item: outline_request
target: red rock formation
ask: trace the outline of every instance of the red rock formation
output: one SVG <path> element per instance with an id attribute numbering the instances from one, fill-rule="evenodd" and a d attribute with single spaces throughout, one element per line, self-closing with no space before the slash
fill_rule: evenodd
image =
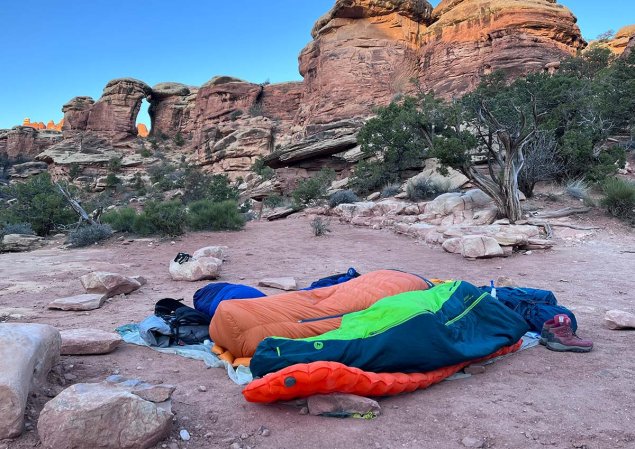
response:
<path id="1" fill-rule="evenodd" d="M 62 134 L 53 130 L 39 130 L 31 126 L 18 126 L 8 130 L 0 130 L 0 154 L 12 159 L 16 159 L 20 157 L 29 159 L 33 158 L 45 149 L 62 140 Z"/>
<path id="2" fill-rule="evenodd" d="M 474 88 L 483 75 L 500 69 L 510 76 L 519 76 L 529 72 L 543 69 L 550 62 L 561 60 L 564 56 L 571 55 L 586 45 L 576 24 L 576 18 L 568 9 L 552 0 L 444 0 L 433 10 L 431 23 L 421 34 L 421 65 L 419 78 L 424 89 L 431 89 L 444 97 L 459 96 Z"/>
<path id="3" fill-rule="evenodd" d="M 96 103 L 89 97 L 76 97 L 63 107 L 65 123 L 64 128 L 65 136 L 71 136 L 78 132 L 91 131 L 98 135 L 114 142 L 122 141 L 137 136 L 136 118 L 140 109 L 142 100 L 150 95 L 151 88 L 143 82 L 129 78 L 111 80 L 106 86 L 100 99 Z"/>
<path id="4" fill-rule="evenodd" d="M 138 123 L 140 124 L 137 124 L 137 128 L 138 136 L 144 138 L 148 136 L 149 134 L 149 132 L 146 125 L 142 123 Z"/>
<path id="5" fill-rule="evenodd" d="M 150 103 L 149 113 L 152 122 L 151 131 L 154 135 L 164 135 L 173 137 L 186 126 L 189 119 L 189 113 L 192 108 L 198 89 L 194 88 L 178 83 L 161 83 L 154 86 L 149 99 Z"/>
<path id="6" fill-rule="evenodd" d="M 635 40 L 635 24 L 624 27 L 617 32 L 612 40 L 607 43 L 608 48 L 616 55 L 622 55 L 628 47 L 630 42 L 631 48 L 634 44 L 631 43 Z"/>
<path id="7" fill-rule="evenodd" d="M 432 7 L 425 1 L 338 0 L 332 10 L 317 22 L 312 32 L 314 39 L 300 54 L 300 72 L 304 78 L 305 88 L 304 96 L 297 118 L 298 125 L 321 124 L 356 117 L 366 117 L 371 113 L 372 107 L 389 103 L 395 94 L 412 90 L 409 80 L 417 75 L 417 37 L 424 22 L 429 19 Z"/>

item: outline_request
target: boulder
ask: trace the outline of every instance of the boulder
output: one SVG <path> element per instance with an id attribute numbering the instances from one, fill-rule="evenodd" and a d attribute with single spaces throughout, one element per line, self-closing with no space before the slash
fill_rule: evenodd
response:
<path id="1" fill-rule="evenodd" d="M 96 329 L 92 329 L 80 328 L 60 331 L 62 341 L 61 350 L 61 355 L 88 355 L 107 354 L 115 350 L 121 344 L 122 340 L 121 336 L 116 333 L 103 331 Z"/>
<path id="2" fill-rule="evenodd" d="M 59 332 L 52 326 L 40 324 L 13 324 L 5 323 L 0 325 L 0 358 L 2 369 L 0 369 L 0 440 L 19 436 L 23 430 L 25 408 L 29 392 L 39 388 L 44 385 L 49 371 L 59 361 L 61 340 Z"/>
<path id="3" fill-rule="evenodd" d="M 83 286 L 88 293 L 99 293 L 103 294 L 108 298 L 122 294 L 128 294 L 137 290 L 143 285 L 137 280 L 119 274 L 106 272 L 92 272 L 81 277 L 80 280 Z"/>
<path id="4" fill-rule="evenodd" d="M 197 259 L 205 257 L 213 257 L 222 260 L 226 259 L 228 247 L 226 246 L 210 246 L 199 249 L 192 254 L 193 259 Z"/>
<path id="5" fill-rule="evenodd" d="M 461 254 L 466 258 L 473 258 L 477 259 L 480 258 L 501 257 L 505 255 L 501 247 L 494 238 L 480 235 L 472 235 L 463 237 L 461 242 L 462 246 Z"/>
<path id="6" fill-rule="evenodd" d="M 310 396 L 307 400 L 308 409 L 311 415 L 330 415 L 334 416 L 361 415 L 366 415 L 370 413 L 374 415 L 379 415 L 381 411 L 381 407 L 375 400 L 351 394 L 334 393 L 325 395 L 316 395 Z"/>
<path id="7" fill-rule="evenodd" d="M 455 254 L 461 254 L 463 249 L 462 240 L 461 238 L 452 238 L 445 240 L 442 245 L 443 249 L 447 252 Z"/>
<path id="8" fill-rule="evenodd" d="M 608 328 L 613 330 L 626 329 L 635 329 L 635 314 L 619 310 L 611 310 L 606 313 L 605 318 L 605 322 Z"/>
<path id="9" fill-rule="evenodd" d="M 70 297 L 59 298 L 49 303 L 47 307 L 50 309 L 69 311 L 85 311 L 94 310 L 100 308 L 107 298 L 104 294 L 83 294 Z"/>
<path id="10" fill-rule="evenodd" d="M 173 417 L 169 401 L 158 404 L 143 399 L 132 391 L 138 383 L 133 381 L 129 386 L 125 381 L 120 383 L 106 382 L 95 384 L 76 384 L 66 389 L 45 405 L 40 415 L 37 428 L 43 447 L 49 449 L 142 449 L 151 447 L 166 437 L 171 430 Z"/>
<path id="11" fill-rule="evenodd" d="M 222 264 L 222 260 L 212 257 L 202 257 L 197 259 L 191 259 L 188 261 L 180 264 L 172 260 L 169 266 L 169 272 L 173 280 L 178 281 L 193 281 L 217 279 L 219 277 Z"/>
<path id="12" fill-rule="evenodd" d="M 7 252 L 25 252 L 34 250 L 45 246 L 45 240 L 41 237 L 32 235 L 14 234 L 8 234 L 3 237 L 2 244 L 0 246 L 0 250 Z"/>
<path id="13" fill-rule="evenodd" d="M 279 208 L 275 208 L 272 212 L 268 213 L 264 216 L 268 221 L 272 221 L 284 218 L 296 212 L 297 211 L 293 208 L 287 207 L 277 207 Z"/>
<path id="14" fill-rule="evenodd" d="M 119 375 L 112 375 L 107 378 L 106 382 L 114 386 L 125 389 L 140 397 L 145 400 L 156 403 L 163 403 L 171 398 L 172 393 L 177 389 L 174 385 L 166 384 L 153 384 L 142 381 L 138 379 L 129 379 Z"/>
<path id="15" fill-rule="evenodd" d="M 298 289 L 298 287 L 296 279 L 291 277 L 282 277 L 278 278 L 268 278 L 260 280 L 258 284 L 260 286 L 269 287 L 287 291 L 294 291 Z"/>

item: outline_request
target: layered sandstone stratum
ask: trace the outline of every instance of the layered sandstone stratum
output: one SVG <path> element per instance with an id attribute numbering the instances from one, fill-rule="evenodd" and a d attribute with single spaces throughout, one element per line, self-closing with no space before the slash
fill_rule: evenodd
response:
<path id="1" fill-rule="evenodd" d="M 97 101 L 89 97 L 76 97 L 64 105 L 63 141 L 48 148 L 39 158 L 52 164 L 67 164 L 72 161 L 103 160 L 105 152 L 132 155 L 141 146 L 135 121 L 144 98 L 150 103 L 151 139 L 182 139 L 178 151 L 190 160 L 215 172 L 226 172 L 234 176 L 246 173 L 257 157 L 264 156 L 271 167 L 291 166 L 313 170 L 325 164 L 343 169 L 359 156 L 356 146 L 356 132 L 377 106 L 386 105 L 397 96 L 415 92 L 414 78 L 422 88 L 446 98 L 462 95 L 475 87 L 483 75 L 499 69 L 514 77 L 548 67 L 585 46 L 574 16 L 568 9 L 552 0 L 444 0 L 434 9 L 426 0 L 337 0 L 333 8 L 317 21 L 312 31 L 313 40 L 299 53 L 299 68 L 304 81 L 278 84 L 256 84 L 226 76 L 216 77 L 198 88 L 171 82 L 151 87 L 141 81 L 127 78 L 110 81 Z M 0 152 L 15 154 L 5 137 L 0 133 Z M 79 152 L 81 159 L 72 155 Z"/>

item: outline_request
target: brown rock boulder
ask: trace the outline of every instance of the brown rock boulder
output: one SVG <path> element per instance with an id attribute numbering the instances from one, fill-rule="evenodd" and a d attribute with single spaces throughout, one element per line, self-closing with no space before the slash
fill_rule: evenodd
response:
<path id="1" fill-rule="evenodd" d="M 80 281 L 87 293 L 102 294 L 107 298 L 122 294 L 129 294 L 139 289 L 142 285 L 139 281 L 119 274 L 106 272 L 92 272 L 81 277 Z"/>
<path id="2" fill-rule="evenodd" d="M 502 69 L 508 76 L 519 76 L 532 71 L 542 70 L 547 64 L 573 54 L 586 45 L 576 24 L 576 18 L 567 8 L 551 0 L 443 0 L 432 12 L 432 22 L 422 34 L 420 56 L 421 62 L 419 78 L 423 87 L 432 90 L 445 97 L 459 96 L 475 88 L 481 76 Z"/>
<path id="3" fill-rule="evenodd" d="M 73 329 L 60 331 L 62 342 L 60 351 L 62 355 L 92 355 L 107 354 L 115 350 L 123 341 L 119 334 L 111 332 L 107 332 L 96 329 L 85 329 Z"/>
<path id="4" fill-rule="evenodd" d="M 192 94 L 198 90 L 180 83 L 168 82 L 164 82 L 153 86 L 150 98 L 150 103 L 149 114 L 152 120 L 152 131 L 153 135 L 164 135 L 169 137 L 173 137 L 185 127 L 189 118 L 188 113 L 193 105 L 193 99 Z"/>

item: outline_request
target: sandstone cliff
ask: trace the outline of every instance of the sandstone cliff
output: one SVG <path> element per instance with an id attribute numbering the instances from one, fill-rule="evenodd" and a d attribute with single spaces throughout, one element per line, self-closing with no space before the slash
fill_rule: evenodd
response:
<path id="1" fill-rule="evenodd" d="M 313 39 L 299 55 L 299 69 L 305 81 L 272 85 L 261 85 L 226 76 L 216 77 L 199 87 L 173 83 L 161 83 L 151 88 L 140 80 L 118 79 L 108 83 L 101 98 L 76 97 L 64 106 L 64 137 L 75 142 L 106 140 L 114 149 L 128 148 L 127 155 L 139 142 L 135 120 L 143 98 L 149 100 L 151 121 L 150 137 L 161 140 L 170 139 L 180 141 L 178 152 L 210 171 L 227 172 L 234 176 L 243 175 L 258 156 L 265 156 L 272 167 L 294 166 L 313 170 L 324 164 L 341 168 L 357 158 L 356 132 L 376 106 L 386 105 L 398 95 L 412 93 L 415 89 L 413 78 L 426 90 L 431 89 L 443 97 L 458 96 L 474 88 L 482 76 L 495 70 L 502 70 L 511 76 L 552 67 L 560 60 L 585 46 L 573 14 L 554 0 L 443 0 L 435 9 L 425 0 L 337 0 L 332 9 L 315 23 L 312 33 Z M 93 134 L 97 139 L 80 140 Z"/>
<path id="2" fill-rule="evenodd" d="M 621 28 L 615 35 L 614 38 L 607 43 L 608 48 L 616 55 L 622 55 L 626 51 L 630 44 L 631 49 L 635 44 L 635 24 Z"/>

